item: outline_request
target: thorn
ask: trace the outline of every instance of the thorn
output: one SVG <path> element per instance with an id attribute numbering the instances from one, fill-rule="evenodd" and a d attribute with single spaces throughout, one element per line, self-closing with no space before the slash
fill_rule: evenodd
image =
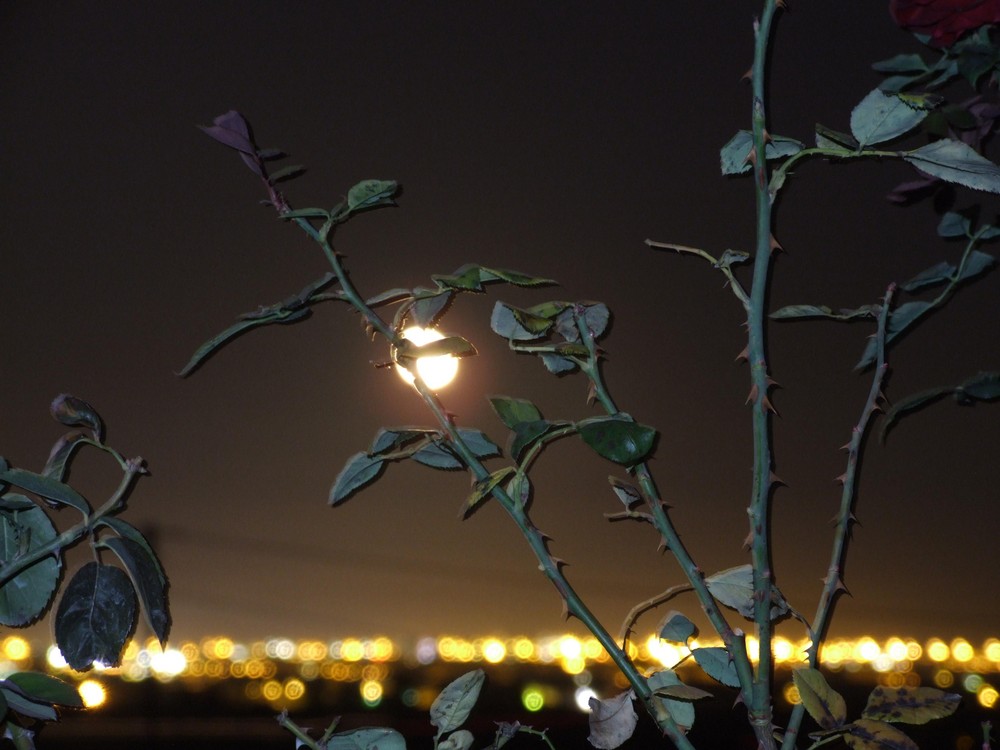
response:
<path id="1" fill-rule="evenodd" d="M 661 539 L 657 547 L 657 553 L 663 553 L 669 551 L 669 547 L 666 542 Z"/>
<path id="2" fill-rule="evenodd" d="M 769 412 L 777 416 L 781 416 L 780 415 L 775 408 L 774 408 L 767 395 L 764 395 L 762 399 L 762 404 L 764 409 Z"/>
<path id="3" fill-rule="evenodd" d="M 775 472 L 771 471 L 769 478 L 770 483 L 773 487 L 775 485 L 788 486 Z"/>
<path id="4" fill-rule="evenodd" d="M 751 148 L 743 160 L 743 163 L 748 163 L 755 166 L 757 162 L 756 151 L 754 147 Z"/>
<path id="5" fill-rule="evenodd" d="M 773 387 L 778 388 L 782 387 L 780 383 L 769 376 L 767 376 L 766 381 L 769 388 Z"/>
<path id="6" fill-rule="evenodd" d="M 586 402 L 588 406 L 592 406 L 595 403 L 597 396 L 595 383 L 591 380 L 589 387 Z"/>
<path id="7" fill-rule="evenodd" d="M 844 451 L 850 451 L 851 449 L 851 442 L 849 442 L 842 445 L 839 449 L 839 450 Z"/>
<path id="8" fill-rule="evenodd" d="M 758 393 L 758 389 L 756 384 L 753 384 L 751 388 L 747 398 L 744 404 L 749 404 L 757 401 Z"/>
<path id="9" fill-rule="evenodd" d="M 780 9 L 787 10 L 787 5 L 785 1 L 786 0 L 776 0 L 776 7 Z"/>
<path id="10" fill-rule="evenodd" d="M 747 71 L 740 77 L 740 81 L 746 81 L 748 82 L 752 80 L 752 67 L 747 69 Z"/>
<path id="11" fill-rule="evenodd" d="M 550 555 L 550 559 L 559 571 L 561 572 L 563 567 L 567 567 L 569 564 L 564 560 L 560 558 Z"/>
<path id="12" fill-rule="evenodd" d="M 841 593 L 841 592 L 848 596 L 852 596 L 851 592 L 847 588 L 842 579 L 838 578 L 833 591 L 834 594 Z"/>
<path id="13" fill-rule="evenodd" d="M 752 532 L 749 532 L 743 542 L 743 550 L 749 550 L 752 546 L 753 536 Z"/>
<path id="14" fill-rule="evenodd" d="M 848 523 L 853 524 L 861 525 L 859 520 L 853 512 L 848 513 Z"/>
<path id="15" fill-rule="evenodd" d="M 749 345 L 748 345 L 736 356 L 735 361 L 739 362 L 740 361 L 749 361 Z"/>
<path id="16" fill-rule="evenodd" d="M 846 473 L 845 473 L 835 477 L 834 481 L 839 484 L 844 485 L 846 482 L 847 477 Z"/>
<path id="17" fill-rule="evenodd" d="M 564 621 L 568 621 L 571 614 L 569 610 L 567 602 L 563 599 L 561 611 L 561 616 Z"/>
<path id="18" fill-rule="evenodd" d="M 772 142 L 773 140 L 766 128 L 762 131 L 763 139 L 763 141 L 766 143 Z"/>

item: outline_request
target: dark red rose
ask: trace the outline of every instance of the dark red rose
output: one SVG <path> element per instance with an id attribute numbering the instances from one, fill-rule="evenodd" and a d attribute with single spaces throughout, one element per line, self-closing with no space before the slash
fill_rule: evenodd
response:
<path id="1" fill-rule="evenodd" d="M 917 34 L 930 36 L 929 44 L 936 47 L 948 47 L 955 43 L 963 34 L 989 24 L 1000 23 L 1000 0 L 890 0 L 889 10 L 894 20 L 900 27 Z"/>

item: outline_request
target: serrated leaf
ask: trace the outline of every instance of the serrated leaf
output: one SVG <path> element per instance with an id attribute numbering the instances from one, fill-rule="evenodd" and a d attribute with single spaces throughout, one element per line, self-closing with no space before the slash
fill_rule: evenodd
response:
<path id="1" fill-rule="evenodd" d="M 334 734 L 324 745 L 325 750 L 406 750 L 405 738 L 397 731 L 391 728 L 373 727 L 363 727 L 353 730 Z"/>
<path id="2" fill-rule="evenodd" d="M 996 261 L 993 255 L 976 250 L 972 250 L 969 254 L 957 280 L 964 281 L 978 275 L 988 270 L 994 266 Z"/>
<path id="3" fill-rule="evenodd" d="M 488 458 L 498 456 L 502 453 L 500 449 L 484 432 L 476 429 L 460 428 L 457 431 L 461 439 L 477 458 Z"/>
<path id="4" fill-rule="evenodd" d="M 518 470 L 513 477 L 508 483 L 505 490 L 512 499 L 522 507 L 526 507 L 531 499 L 532 487 L 531 482 L 527 474 L 522 471 Z"/>
<path id="5" fill-rule="evenodd" d="M 454 293 L 450 291 L 446 291 L 430 295 L 426 294 L 416 295 L 408 311 L 408 316 L 416 326 L 425 328 L 433 326 L 453 301 Z"/>
<path id="6" fill-rule="evenodd" d="M 918 746 L 906 735 L 894 726 L 883 722 L 866 719 L 859 719 L 847 725 L 848 732 L 842 736 L 847 746 L 853 750 L 919 750 Z"/>
<path id="7" fill-rule="evenodd" d="M 518 423 L 536 421 L 542 419 L 541 411 L 529 400 L 504 396 L 493 396 L 488 398 L 494 411 L 507 428 L 513 429 Z"/>
<path id="8" fill-rule="evenodd" d="M 309 208 L 294 209 L 281 214 L 280 218 L 286 220 L 290 220 L 302 218 L 305 219 L 314 218 L 328 220 L 330 217 L 330 211 L 316 207 L 307 207 Z"/>
<path id="9" fill-rule="evenodd" d="M 213 119 L 213 126 L 197 126 L 204 132 L 217 141 L 244 154 L 252 155 L 256 152 L 251 133 L 249 123 L 243 115 L 235 110 L 231 110 Z"/>
<path id="10" fill-rule="evenodd" d="M 394 181 L 370 179 L 359 182 L 350 189 L 347 196 L 347 203 L 349 211 L 355 211 L 380 205 L 384 205 L 391 202 L 392 196 L 397 192 L 398 184 Z"/>
<path id="11" fill-rule="evenodd" d="M 5 678 L 5 682 L 13 683 L 30 699 L 48 703 L 70 707 L 82 707 L 83 703 L 78 691 L 74 686 L 59 679 L 43 673 L 25 671 L 12 673 Z"/>
<path id="12" fill-rule="evenodd" d="M 520 272 L 507 269 L 496 269 L 481 267 L 481 277 L 486 281 L 501 280 L 516 286 L 525 287 L 529 287 L 553 285 L 558 283 L 551 279 L 531 276 Z"/>
<path id="13" fill-rule="evenodd" d="M 8 709 L 12 710 L 21 715 L 42 721 L 57 721 L 58 715 L 52 705 L 33 701 L 23 695 L 15 688 L 9 687 L 0 682 L 0 690 Z"/>
<path id="14" fill-rule="evenodd" d="M 837 728 L 843 725 L 846 720 L 846 703 L 841 695 L 830 687 L 822 673 L 813 668 L 801 668 L 793 671 L 792 677 L 804 707 L 810 715 L 822 728 L 827 730 Z"/>
<path id="15" fill-rule="evenodd" d="M 453 274 L 447 275 L 432 275 L 431 277 L 439 286 L 461 291 L 478 292 L 483 292 L 483 286 L 480 271 L 480 267 L 476 265 L 466 265 L 456 270 Z"/>
<path id="16" fill-rule="evenodd" d="M 585 325 L 587 329 L 595 339 L 599 338 L 605 333 L 611 318 L 610 310 L 603 303 L 589 304 L 584 308 L 584 312 L 583 316 Z"/>
<path id="17" fill-rule="evenodd" d="M 579 366 L 577 362 L 565 356 L 548 353 L 541 353 L 540 356 L 544 365 L 549 372 L 557 375 L 561 375 L 576 370 Z"/>
<path id="18" fill-rule="evenodd" d="M 360 452 L 355 454 L 350 458 L 336 478 L 332 487 L 328 501 L 330 505 L 336 505 L 342 502 L 357 490 L 375 480 L 381 473 L 384 467 L 383 459 Z"/>
<path id="19" fill-rule="evenodd" d="M 627 509 L 631 509 L 635 505 L 643 501 L 640 491 L 632 485 L 614 476 L 609 476 L 608 480 L 613 490 L 618 498 Z"/>
<path id="20" fill-rule="evenodd" d="M 78 571 L 65 588 L 56 613 L 55 630 L 57 645 L 70 667 L 78 671 L 88 671 L 96 661 L 113 667 L 120 662 L 125 643 L 135 624 L 136 599 L 128 575 L 119 568 L 90 561 Z"/>
<path id="21" fill-rule="evenodd" d="M 398 450 L 407 444 L 419 439 L 439 435 L 438 431 L 429 429 L 419 428 L 404 427 L 400 428 L 380 428 L 372 442 L 368 455 L 375 456 Z"/>
<path id="22" fill-rule="evenodd" d="M 695 720 L 695 709 L 690 701 L 704 697 L 710 697 L 709 693 L 684 685 L 678 677 L 671 669 L 657 671 L 648 677 L 647 684 L 677 724 L 684 730 L 692 727 Z M 683 697 L 686 692 L 691 697 Z"/>
<path id="23" fill-rule="evenodd" d="M 476 703 L 485 680 L 485 673 L 480 668 L 464 674 L 447 685 L 435 699 L 430 708 L 430 723 L 437 728 L 439 737 L 443 734 L 454 731 L 464 724 Z"/>
<path id="24" fill-rule="evenodd" d="M 817 145 L 825 148 L 845 148 L 852 151 L 860 150 L 860 146 L 857 140 L 851 135 L 834 130 L 817 123 L 815 127 L 816 131 L 816 135 Z"/>
<path id="25" fill-rule="evenodd" d="M 769 316 L 773 319 L 788 319 L 818 317 L 823 317 L 840 321 L 846 321 L 863 317 L 876 317 L 878 312 L 877 306 L 867 305 L 853 309 L 842 309 L 836 312 L 825 306 L 803 305 L 791 305 L 780 308 Z"/>
<path id="26" fill-rule="evenodd" d="M 915 106 L 917 102 L 905 100 L 897 94 L 887 94 L 877 88 L 871 91 L 852 111 L 850 122 L 851 132 L 861 148 L 891 140 L 913 130 L 927 115 L 929 111 L 925 107 Z"/>
<path id="27" fill-rule="evenodd" d="M 461 336 L 449 336 L 420 345 L 416 345 L 404 338 L 395 349 L 394 358 L 399 365 L 409 368 L 417 359 L 425 357 L 438 357 L 451 356 L 459 358 L 478 354 L 474 346 Z"/>
<path id="28" fill-rule="evenodd" d="M 746 618 L 754 618 L 754 604 L 753 571 L 751 565 L 746 564 L 721 571 L 706 578 L 706 584 L 710 592 L 720 603 L 737 611 Z M 773 620 L 787 613 L 788 605 L 776 587 L 772 586 L 770 615 Z"/>
<path id="29" fill-rule="evenodd" d="M 721 170 L 724 175 L 744 173 L 750 171 L 751 167 L 747 157 L 753 145 L 753 136 L 751 131 L 741 130 L 724 145 L 720 151 Z M 805 146 L 800 142 L 791 138 L 780 136 L 772 136 L 770 141 L 765 144 L 765 155 L 768 160 L 790 156 L 802 150 Z"/>
<path id="30" fill-rule="evenodd" d="M 386 304 L 401 301 L 412 297 L 412 290 L 401 288 L 394 288 L 382 292 L 371 297 L 366 300 L 366 304 L 370 307 L 377 307 Z"/>
<path id="31" fill-rule="evenodd" d="M 73 507 L 86 516 L 90 514 L 91 510 L 86 500 L 70 486 L 53 478 L 25 470 L 14 468 L 9 468 L 0 475 L 0 480 L 23 489 L 60 504 Z"/>
<path id="32" fill-rule="evenodd" d="M 952 211 L 948 211 L 942 217 L 938 225 L 937 230 L 938 235 L 945 238 L 953 237 L 970 236 L 971 220 L 960 213 Z"/>
<path id="33" fill-rule="evenodd" d="M 69 464 L 75 451 L 81 446 L 82 442 L 87 439 L 85 433 L 75 432 L 62 436 L 54 445 L 47 460 L 46 464 L 42 471 L 42 475 L 64 483 L 68 473 Z"/>
<path id="34" fill-rule="evenodd" d="M 510 457 L 519 463 L 525 451 L 537 442 L 544 435 L 556 427 L 556 423 L 544 419 L 528 422 L 523 422 L 515 425 L 508 449 Z"/>
<path id="35" fill-rule="evenodd" d="M 121 537 L 129 540 L 144 549 L 148 559 L 155 567 L 161 587 L 166 586 L 167 578 L 155 552 L 147 540 L 138 529 L 117 517 L 111 516 L 106 516 L 97 521 L 98 525 L 102 525 L 108 527 Z"/>
<path id="36" fill-rule="evenodd" d="M 952 387 L 941 387 L 922 391 L 900 400 L 893 404 L 892 408 L 887 412 L 881 426 L 880 439 L 884 441 L 887 434 L 899 417 L 906 413 L 923 407 L 953 392 Z"/>
<path id="37" fill-rule="evenodd" d="M 632 704 L 632 691 L 626 691 L 612 698 L 601 700 L 595 697 L 589 699 L 590 714 L 589 719 L 590 734 L 587 739 L 597 750 L 612 750 L 620 746 L 632 736 L 638 721 L 638 717 Z"/>
<path id="38" fill-rule="evenodd" d="M 992 193 L 1000 193 L 1000 167 L 988 160 L 962 141 L 951 139 L 942 139 L 903 154 L 903 159 L 927 174 L 949 182 Z"/>
<path id="39" fill-rule="evenodd" d="M 102 443 L 104 439 L 104 425 L 99 415 L 91 405 L 83 400 L 64 393 L 56 397 L 50 407 L 50 412 L 54 419 L 67 426 L 76 427 L 85 427 L 91 431 L 96 441 Z"/>
<path id="40" fill-rule="evenodd" d="M 659 638 L 673 642 L 681 643 L 685 643 L 698 632 L 694 623 L 681 613 L 675 610 L 670 610 L 664 617 L 658 626 Z"/>
<path id="41" fill-rule="evenodd" d="M 901 289 L 908 292 L 913 292 L 925 288 L 950 281 L 957 268 L 951 263 L 946 261 L 942 261 L 927 269 L 918 274 L 900 286 Z"/>
<path id="42" fill-rule="evenodd" d="M 911 724 L 924 724 L 931 720 L 946 717 L 954 713 L 961 701 L 960 695 L 929 687 L 908 687 L 894 688 L 878 686 L 871 692 L 865 709 L 862 714 L 862 718 L 891 722 L 901 722 Z"/>
<path id="43" fill-rule="evenodd" d="M 652 450 L 656 435 L 656 429 L 616 416 L 590 418 L 577 423 L 577 427 L 583 441 L 604 458 L 626 466 L 634 465 L 647 457 Z"/>
<path id="44" fill-rule="evenodd" d="M 431 442 L 413 453 L 412 458 L 419 463 L 434 468 L 450 470 L 464 468 L 463 462 L 449 447 L 439 442 Z"/>
<path id="45" fill-rule="evenodd" d="M 464 503 L 460 514 L 462 518 L 466 518 L 474 512 L 482 502 L 488 499 L 494 488 L 503 482 L 517 471 L 514 467 L 507 466 L 493 472 L 482 480 L 476 482 L 472 491 Z"/>
<path id="46" fill-rule="evenodd" d="M 310 315 L 312 311 L 308 308 L 300 308 L 294 310 L 280 309 L 271 311 L 258 317 L 254 317 L 241 320 L 206 342 L 193 354 L 191 358 L 178 374 L 181 377 L 186 377 L 225 344 L 253 328 L 274 323 L 287 324 L 297 322 L 304 319 Z"/>
<path id="47" fill-rule="evenodd" d="M 501 302 L 496 302 L 491 315 L 491 328 L 496 334 L 509 340 L 520 341 L 533 340 L 543 337 L 552 326 L 553 321 L 518 309 Z"/>
<path id="48" fill-rule="evenodd" d="M 12 627 L 23 627 L 32 623 L 46 610 L 55 594 L 59 582 L 62 555 L 49 555 L 19 573 L 0 587 L 0 624 Z M 0 515 L 0 558 L 4 563 L 8 563 L 54 541 L 59 533 L 46 513 L 28 498 L 20 494 L 12 493 L 3 496 L 5 509 Z"/>
<path id="49" fill-rule="evenodd" d="M 724 685 L 731 687 L 740 687 L 739 680 L 735 665 L 730 658 L 727 650 L 723 647 L 706 647 L 691 650 L 691 655 L 702 669 L 712 678 Z"/>
<path id="50" fill-rule="evenodd" d="M 102 540 L 103 545 L 111 549 L 124 565 L 141 603 L 145 619 L 162 646 L 166 642 L 171 623 L 166 596 L 166 587 L 161 577 L 161 570 L 158 562 L 141 544 L 126 538 L 113 537 Z"/>
<path id="51" fill-rule="evenodd" d="M 933 307 L 929 302 L 921 301 L 912 301 L 901 304 L 890 313 L 886 331 L 886 346 L 915 322 L 926 311 Z M 878 347 L 877 338 L 871 337 L 868 342 L 861 358 L 855 366 L 856 371 L 863 369 L 876 360 Z"/>

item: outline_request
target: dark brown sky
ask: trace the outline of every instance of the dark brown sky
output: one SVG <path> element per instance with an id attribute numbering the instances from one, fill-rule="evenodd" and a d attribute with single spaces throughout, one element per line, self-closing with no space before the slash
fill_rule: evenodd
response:
<path id="1" fill-rule="evenodd" d="M 393 465 L 381 481 L 335 511 L 326 506 L 328 488 L 347 456 L 366 447 L 379 426 L 430 423 L 417 398 L 393 375 L 369 368 L 386 350 L 367 343 L 352 313 L 330 305 L 299 326 L 269 328 L 240 339 L 187 381 L 174 376 L 197 346 L 245 312 L 290 295 L 327 270 L 316 247 L 257 204 L 259 188 L 237 158 L 194 128 L 233 107 L 250 117 L 261 145 L 285 148 L 311 170 L 287 189 L 294 205 L 331 205 L 361 178 L 395 178 L 406 186 L 399 209 L 362 216 L 343 230 L 338 243 L 362 292 L 422 284 L 469 261 L 557 278 L 562 289 L 519 293 L 500 288 L 458 305 L 444 321 L 482 351 L 443 398 L 461 422 L 505 439 L 483 396 L 498 393 L 532 398 L 551 419 L 591 415 L 581 378 L 554 379 L 536 361 L 513 357 L 487 327 L 495 299 L 530 304 L 552 298 L 603 299 L 616 314 L 606 375 L 620 406 L 663 432 L 653 470 L 688 544 L 706 571 L 742 564 L 751 463 L 746 371 L 732 362 L 743 345 L 738 305 L 706 263 L 646 250 L 644 238 L 742 251 L 752 246 L 752 186 L 719 176 L 718 148 L 749 121 L 749 93 L 739 78 L 750 65 L 752 3 L 315 3 L 177 2 L 7 4 L 0 14 L 0 219 L 3 229 L 3 350 L 0 359 L 0 455 L 37 471 L 61 429 L 46 416 L 49 400 L 64 390 L 90 400 L 106 418 L 113 446 L 148 459 L 154 475 L 140 484 L 127 517 L 153 534 L 169 573 L 175 637 L 224 632 L 238 637 L 558 631 L 560 604 L 499 507 L 487 507 L 463 524 L 455 519 L 468 479 L 416 466 Z M 843 600 L 832 632 L 983 637 L 1000 629 L 996 464 L 1000 431 L 997 407 L 963 409 L 944 403 L 897 428 L 886 447 L 870 446 L 847 578 L 854 599 Z M 777 581 L 794 605 L 811 614 L 826 567 L 842 454 L 869 382 L 851 372 L 868 332 L 864 327 L 804 323 L 772 327 L 771 354 L 781 419 L 774 423 L 778 472 L 790 485 L 775 501 Z M 875 301 L 886 287 L 960 251 L 934 237 L 937 219 L 927 203 L 900 210 L 881 197 L 911 171 L 896 163 L 833 166 L 802 166 L 786 191 L 776 227 L 787 252 L 776 265 L 772 302 L 854 306 Z M 569 444 L 556 446 L 538 468 L 534 513 L 577 586 L 614 630 L 630 606 L 680 580 L 648 529 L 605 523 L 616 502 L 604 480 L 614 467 Z M 879 82 L 869 63 L 921 47 L 893 26 L 881 2 L 800 3 L 780 22 L 773 57 L 771 130 L 808 141 L 815 121 L 846 130 L 851 107 Z M 996 273 L 971 286 L 893 352 L 892 398 L 998 368 Z M 114 482 L 108 473 L 82 468 L 74 477 L 95 502 Z"/>

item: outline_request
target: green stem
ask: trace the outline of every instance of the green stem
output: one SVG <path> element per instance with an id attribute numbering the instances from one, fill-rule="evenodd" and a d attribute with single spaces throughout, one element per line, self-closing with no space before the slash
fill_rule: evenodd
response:
<path id="1" fill-rule="evenodd" d="M 759 647 L 759 659 L 751 699 L 747 704 L 750 721 L 762 750 L 772 750 L 775 746 L 772 722 L 771 687 L 773 666 L 771 605 L 772 577 L 771 565 L 769 504 L 772 485 L 772 457 L 770 441 L 770 404 L 767 393 L 771 383 L 766 362 L 766 301 L 772 246 L 771 216 L 772 202 L 768 187 L 768 174 L 765 150 L 767 140 L 765 103 L 766 57 L 777 0 L 766 0 L 761 18 L 755 24 L 754 58 L 751 74 L 752 98 L 753 169 L 756 203 L 756 247 L 747 323 L 748 333 L 747 352 L 751 377 L 750 395 L 754 446 L 753 485 L 749 509 L 754 596 L 754 619 Z"/>
<path id="2" fill-rule="evenodd" d="M 853 511 L 857 494 L 857 480 L 865 434 L 878 410 L 883 386 L 888 370 L 886 358 L 886 337 L 892 297 L 895 291 L 895 285 L 891 285 L 886 293 L 879 316 L 876 336 L 877 346 L 877 360 L 870 390 L 857 424 L 852 429 L 851 439 L 846 447 L 848 454 L 847 468 L 841 478 L 843 487 L 829 566 L 823 589 L 812 624 L 811 643 L 807 651 L 809 666 L 816 669 L 819 665 L 820 652 L 839 592 L 846 590 L 843 583 L 843 574 L 851 527 L 856 520 Z M 794 707 L 786 730 L 781 750 L 793 750 L 805 711 L 804 705 L 800 703 Z"/>
<path id="3" fill-rule="evenodd" d="M 98 445 L 119 458 L 124 468 L 123 477 L 117 489 L 104 504 L 78 524 L 65 531 L 44 545 L 34 548 L 28 553 L 12 560 L 0 567 L 0 586 L 4 585 L 20 573 L 50 555 L 59 556 L 62 550 L 75 544 L 86 535 L 92 534 L 99 521 L 104 517 L 117 511 L 130 491 L 135 479 L 145 471 L 141 460 L 127 461 L 111 449 Z"/>

